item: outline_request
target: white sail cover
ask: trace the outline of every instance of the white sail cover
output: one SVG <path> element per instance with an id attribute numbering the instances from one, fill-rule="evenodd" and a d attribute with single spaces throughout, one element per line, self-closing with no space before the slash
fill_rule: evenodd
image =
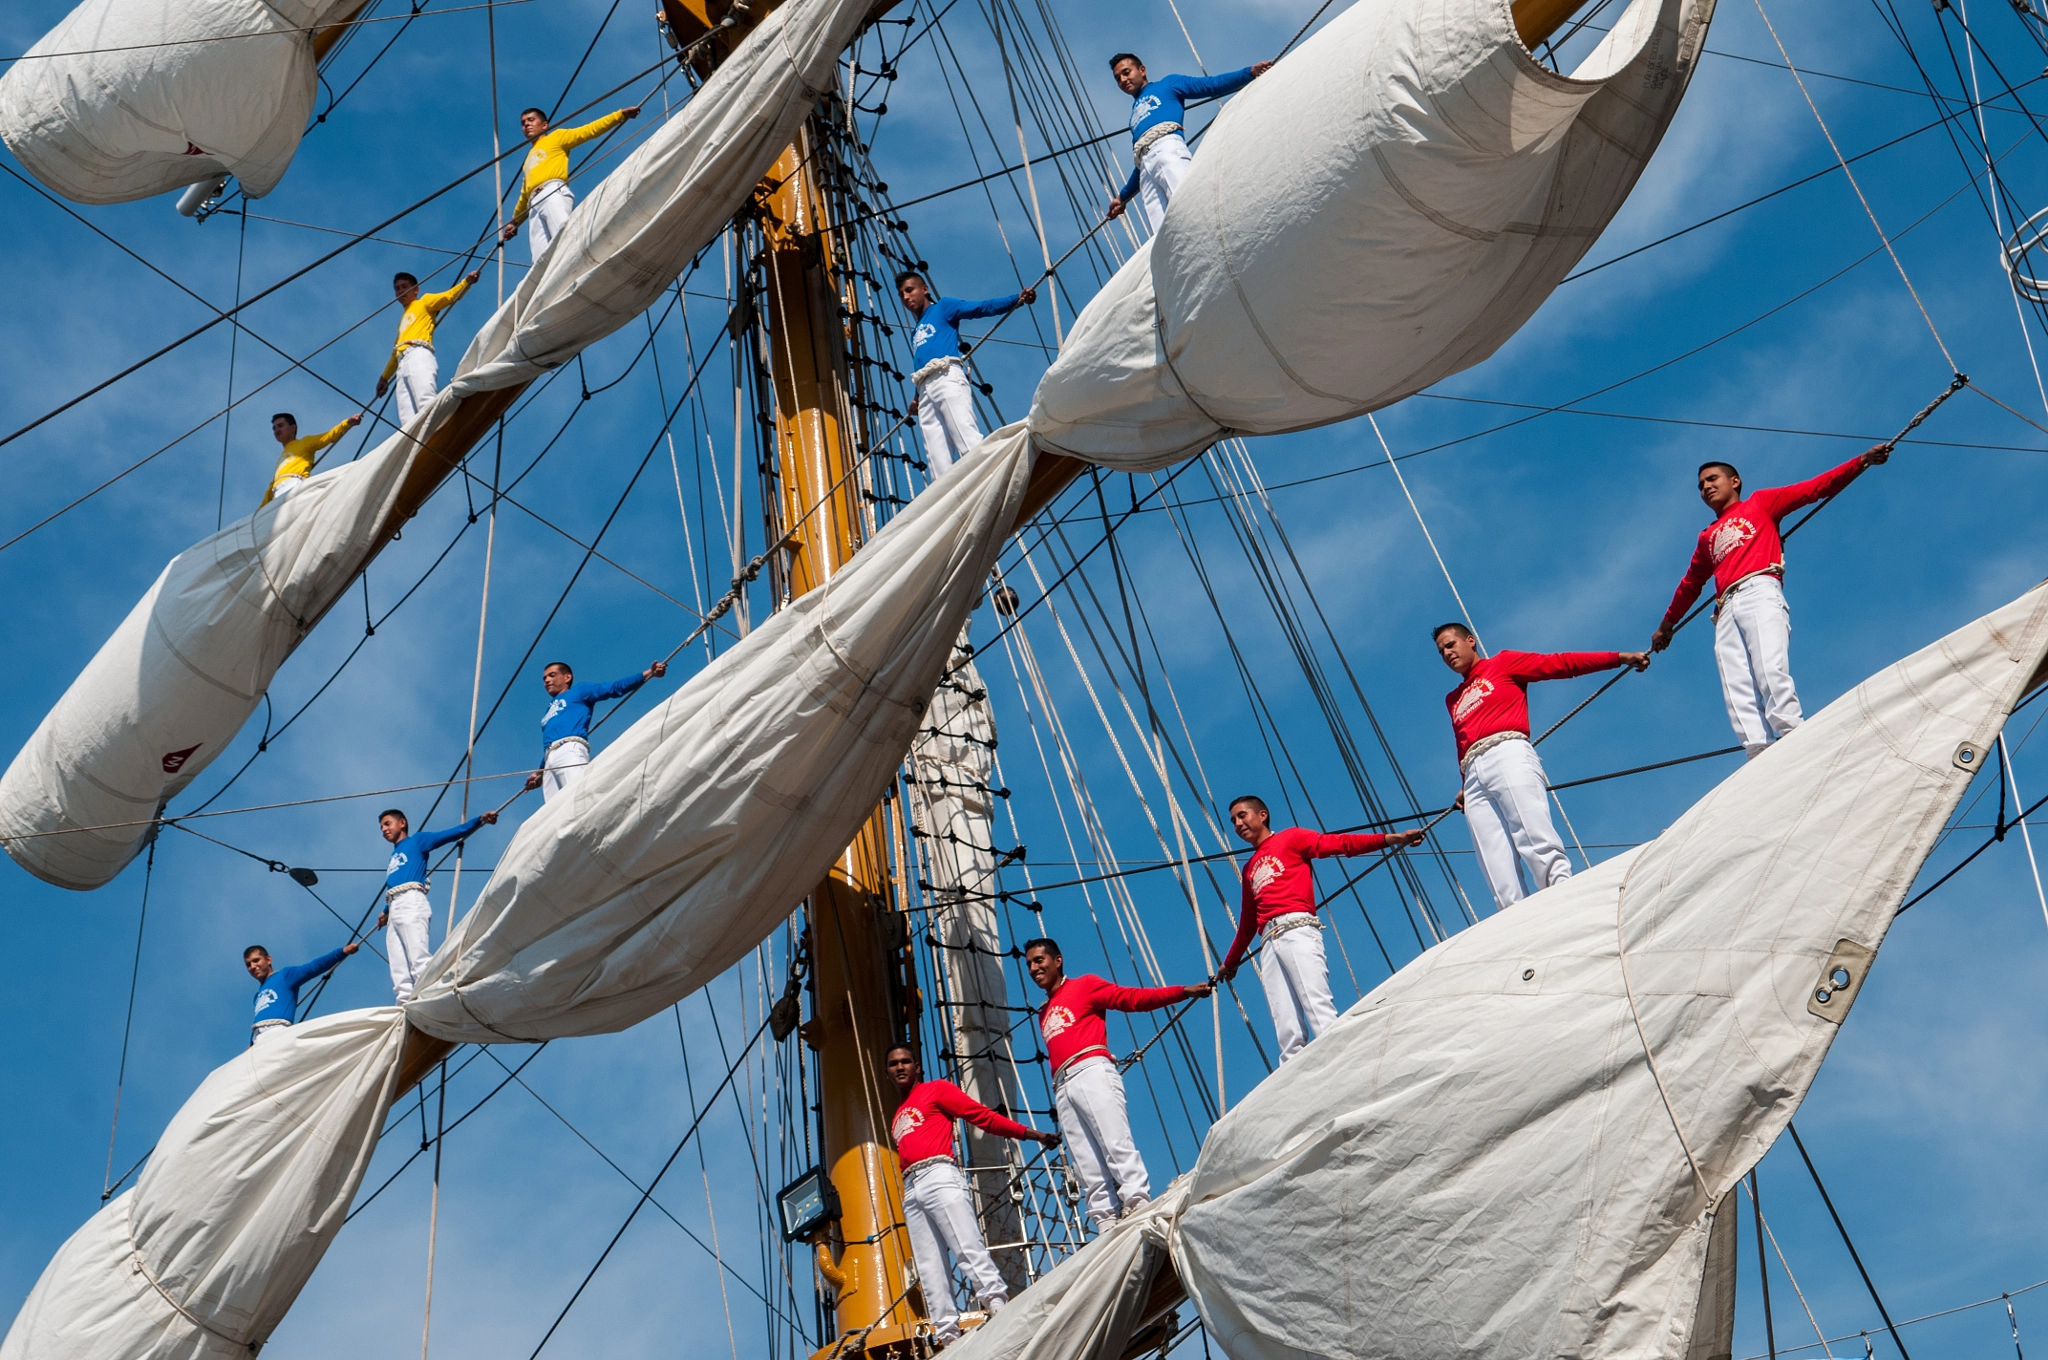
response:
<path id="1" fill-rule="evenodd" d="M 227 747 L 261 700 L 278 668 L 397 528 L 390 515 L 419 448 L 467 396 L 530 381 L 644 312 L 741 206 L 832 80 L 833 63 L 869 10 L 871 0 L 793 0 L 764 21 L 679 113 L 638 148 L 580 204 L 549 251 L 472 342 L 450 384 L 405 428 L 364 458 L 314 477 L 301 490 L 227 527 L 176 558 L 42 722 L 0 780 L 0 844 L 22 867 L 56 885 L 85 891 L 110 881 L 140 851 L 151 817 Z"/>
<path id="2" fill-rule="evenodd" d="M 0 1346 L 0 1360 L 245 1359 L 271 1334 L 338 1229 L 370 1156 L 391 1094 L 407 1024 L 454 1041 L 491 1042 L 622 1030 L 673 1003 L 726 969 L 768 935 L 826 873 L 904 757 L 966 617 L 1022 503 L 1033 455 L 1020 425 L 997 433 L 940 484 L 919 497 L 832 580 L 785 608 L 604 749 L 569 792 L 548 802 L 522 825 L 478 901 L 427 965 L 420 994 L 405 1007 L 350 1012 L 285 1029 L 216 1071 L 176 1116 L 136 1189 L 114 1201 L 59 1250 Z"/>
<path id="3" fill-rule="evenodd" d="M 263 197 L 283 178 L 306 127 L 318 92 L 312 28 L 360 10 L 360 0 L 85 0 L 0 77 L 0 140 L 46 187 L 78 203 L 107 204 L 140 199 L 223 174 L 234 174 L 250 197 Z"/>
<path id="4" fill-rule="evenodd" d="M 251 1047 L 210 1075 L 167 1127 L 137 1185 L 110 1202 L 57 1251 L 0 1346 L 0 1360 L 202 1360 L 246 1360 L 276 1327 L 341 1226 L 373 1151 L 392 1092 L 404 1029 L 397 1009 L 387 1007 L 314 1019 Z"/>
<path id="5" fill-rule="evenodd" d="M 1211 1129 L 1170 1235 L 1178 1273 L 1215 1339 L 1234 1360 L 1298 1360 L 1302 1355 L 1680 1357 L 1726 1319 L 1697 1317 L 1713 1219 L 1735 1210 L 1735 1187 L 1791 1120 L 1856 997 L 1896 909 L 2012 709 L 2048 656 L 2048 587 L 2042 587 L 1871 678 L 1725 781 L 1658 838 L 1440 943 L 1361 1001 Z M 1083 1294 L 1039 1319 L 1014 1306 L 964 1343 L 961 1359 L 1078 1360 L 1122 1296 Z M 1084 1263 L 1085 1253 L 1052 1273 L 1040 1290 Z"/>
<path id="6" fill-rule="evenodd" d="M 1159 231 L 1084 310 L 1037 393 L 1031 424 L 1042 446 L 1129 471 L 1161 467 L 1230 434 L 1270 434 L 1337 421 L 1385 406 L 1483 360 L 1514 334 L 1586 251 L 1622 204 L 1678 107 L 1702 45 L 1714 0 L 1634 0 L 1570 77 L 1542 68 L 1519 43 L 1507 0 L 1375 0 L 1354 5 L 1230 102 L 1202 142 Z"/>

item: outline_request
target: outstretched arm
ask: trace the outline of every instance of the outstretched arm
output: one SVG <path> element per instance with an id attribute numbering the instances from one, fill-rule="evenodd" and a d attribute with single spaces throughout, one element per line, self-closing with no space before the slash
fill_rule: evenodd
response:
<path id="1" fill-rule="evenodd" d="M 1813 478 L 1784 487 L 1768 488 L 1752 494 L 1751 503 L 1762 502 L 1761 508 L 1776 520 L 1803 506 L 1834 496 L 1844 489 L 1868 468 L 1888 461 L 1891 451 L 1888 445 L 1880 444 L 1850 460 Z"/>
<path id="2" fill-rule="evenodd" d="M 1660 652 L 1668 647 L 1678 622 L 1699 598 L 1705 582 L 1713 576 L 1713 563 L 1704 536 L 1697 546 L 1689 566 L 1676 591 L 1662 621 L 1653 634 L 1649 651 Z"/>

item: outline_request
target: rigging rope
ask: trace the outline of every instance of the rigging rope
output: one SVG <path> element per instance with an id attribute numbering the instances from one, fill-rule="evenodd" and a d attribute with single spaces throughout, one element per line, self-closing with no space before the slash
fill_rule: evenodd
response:
<path id="1" fill-rule="evenodd" d="M 227 399 L 223 419 L 223 439 L 217 512 L 216 531 L 224 524 L 225 502 L 234 398 L 234 387 L 239 339 L 242 328 L 238 325 L 231 329 L 230 354 L 227 376 Z M 247 219 L 244 215 L 239 224 L 236 271 L 235 296 L 238 305 L 243 285 L 247 230 Z"/>
<path id="2" fill-rule="evenodd" d="M 2043 882 L 2031 838 L 2030 827 L 2023 812 L 2018 820 L 2034 883 L 2044 916 L 2044 922 L 2048 922 L 2048 891 L 2044 891 Z M 2016 807 L 2025 805 L 2017 786 L 2014 766 L 2007 748 L 2004 733 L 2001 729 L 1998 740 L 2002 768 Z"/>
<path id="3" fill-rule="evenodd" d="M 152 835 L 149 841 L 135 948 L 117 1076 L 101 1203 L 112 1197 L 115 1185 L 111 1173 L 116 1142 L 125 1077 L 125 1067 L 129 1052 L 136 998 L 139 985 L 139 970 L 150 889 L 153 879 L 156 837 Z"/>
<path id="4" fill-rule="evenodd" d="M 1889 1314 L 1842 1221 L 1794 1124 L 1788 1120 L 1787 1130 L 1819 1193 L 1857 1270 L 1891 1337 L 1904 1360 L 1911 1359 Z"/>

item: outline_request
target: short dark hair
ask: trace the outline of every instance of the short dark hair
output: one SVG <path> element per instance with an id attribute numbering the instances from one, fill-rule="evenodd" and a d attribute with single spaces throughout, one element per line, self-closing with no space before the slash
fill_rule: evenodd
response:
<path id="1" fill-rule="evenodd" d="M 921 1058 L 917 1048 L 913 1044 L 905 1042 L 892 1045 L 885 1049 L 884 1057 L 885 1063 L 895 1052 L 902 1051 L 907 1053 L 921 1065 Z"/>
<path id="2" fill-rule="evenodd" d="M 1270 817 L 1270 810 L 1262 798 L 1250 794 L 1238 796 L 1230 801 L 1226 808 L 1233 808 L 1241 804 L 1248 804 Z"/>
<path id="3" fill-rule="evenodd" d="M 378 814 L 379 823 L 386 817 L 395 817 L 409 825 L 409 819 L 402 809 L 395 808 L 388 808 Z"/>
<path id="4" fill-rule="evenodd" d="M 543 666 L 543 673 L 550 669 L 559 668 L 573 676 L 573 669 L 568 663 L 560 661 L 552 661 Z"/>
<path id="5" fill-rule="evenodd" d="M 288 422 L 295 426 L 298 424 L 297 418 L 294 414 L 286 412 L 280 412 L 272 414 L 271 421 L 283 420 Z"/>
<path id="6" fill-rule="evenodd" d="M 519 116 L 522 121 L 527 113 L 538 115 L 544 123 L 551 121 L 546 111 L 537 107 L 528 107 L 521 110 Z"/>
<path id="7" fill-rule="evenodd" d="M 242 956 L 245 961 L 252 955 L 261 954 L 266 957 L 271 957 L 270 952 L 265 945 L 253 944 L 243 950 Z"/>
<path id="8" fill-rule="evenodd" d="M 419 282 L 416 276 L 410 273 L 401 271 L 393 275 L 393 284 L 406 283 L 417 287 Z"/>
<path id="9" fill-rule="evenodd" d="M 1439 638 L 1447 631 L 1452 631 L 1463 637 L 1475 637 L 1472 631 L 1464 622 L 1453 621 L 1438 625 L 1433 631 L 1431 635 L 1433 642 Z"/>
<path id="10" fill-rule="evenodd" d="M 928 281 L 920 271 L 913 269 L 904 269 L 897 273 L 894 280 L 895 286 L 899 291 L 907 280 L 914 278 L 929 285 Z"/>
<path id="11" fill-rule="evenodd" d="M 1733 479 L 1740 481 L 1740 473 L 1733 465 L 1724 461 L 1715 460 L 1701 464 L 1697 470 L 1696 477 L 1703 474 L 1710 468 L 1723 468 Z"/>
<path id="12" fill-rule="evenodd" d="M 1026 941 L 1022 947 L 1022 952 L 1027 955 L 1034 949 L 1043 949 L 1055 957 L 1063 958 L 1063 954 L 1056 941 L 1048 937 L 1039 937 Z"/>
<path id="13" fill-rule="evenodd" d="M 1118 64 L 1126 60 L 1131 61 L 1142 68 L 1145 64 L 1135 53 L 1127 52 L 1119 52 L 1111 57 L 1109 61 L 1110 68 L 1113 72 Z"/>

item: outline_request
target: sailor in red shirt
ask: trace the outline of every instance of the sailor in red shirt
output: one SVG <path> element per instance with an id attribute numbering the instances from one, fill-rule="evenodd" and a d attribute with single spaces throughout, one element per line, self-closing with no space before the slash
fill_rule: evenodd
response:
<path id="1" fill-rule="evenodd" d="M 885 1067 L 902 1098 L 890 1127 L 903 1172 L 905 1221 L 930 1322 L 942 1345 L 961 1336 L 948 1256 L 962 1268 L 986 1312 L 993 1315 L 1007 1300 L 1007 1287 L 986 1246 L 965 1177 L 955 1157 L 955 1119 L 964 1118 L 988 1132 L 1012 1139 L 1036 1141 L 1052 1148 L 1061 1142 L 1060 1134 L 1037 1132 L 986 1108 L 946 1080 L 924 1080 L 916 1050 L 900 1044 L 885 1053 Z"/>
<path id="2" fill-rule="evenodd" d="M 1070 1163 L 1082 1182 L 1090 1216 L 1098 1230 L 1149 1202 L 1149 1176 L 1130 1133 L 1123 1080 L 1108 1048 L 1105 1018 L 1107 1011 L 1148 1011 L 1212 993 L 1212 983 L 1152 988 L 1122 987 L 1093 974 L 1067 978 L 1059 945 L 1047 937 L 1024 944 L 1025 964 L 1032 978 L 1048 995 L 1039 1017 L 1054 1087 L 1057 1115 Z"/>
<path id="3" fill-rule="evenodd" d="M 1441 624 L 1432 636 L 1443 661 L 1463 679 L 1446 697 L 1463 781 L 1457 804 L 1464 809 L 1477 856 L 1499 909 L 1511 906 L 1526 897 L 1522 866 L 1540 890 L 1570 877 L 1571 867 L 1551 820 L 1547 776 L 1530 740 L 1527 686 L 1533 682 L 1569 678 L 1626 665 L 1642 671 L 1650 663 L 1646 653 L 1595 652 L 1544 654 L 1504 651 L 1482 658 L 1476 637 L 1465 624 Z"/>
<path id="4" fill-rule="evenodd" d="M 1690 565 L 1652 639 L 1652 652 L 1665 650 L 1677 624 L 1698 597 L 1710 575 L 1716 583 L 1715 653 L 1730 721 L 1750 759 L 1760 754 L 1771 742 L 1801 724 L 1804 718 L 1789 669 L 1789 610 L 1783 594 L 1784 553 L 1778 522 L 1793 510 L 1837 494 L 1866 469 L 1888 461 L 1891 446 L 1882 443 L 1842 465 L 1808 481 L 1743 495 L 1740 474 L 1724 461 L 1701 464 L 1698 476 L 1699 495 L 1717 518 L 1700 534 Z"/>
<path id="5" fill-rule="evenodd" d="M 1256 930 L 1264 940 L 1258 971 L 1273 1017 L 1282 1062 L 1293 1056 L 1334 1022 L 1336 1015 L 1316 910 L 1316 888 L 1310 859 L 1361 855 L 1419 844 L 1426 834 L 1420 830 L 1381 834 L 1328 834 L 1297 827 L 1273 832 L 1267 805 L 1257 796 L 1243 796 L 1228 807 L 1234 831 L 1255 850 L 1243 868 L 1239 928 L 1217 975 L 1223 980 L 1234 978 Z"/>

